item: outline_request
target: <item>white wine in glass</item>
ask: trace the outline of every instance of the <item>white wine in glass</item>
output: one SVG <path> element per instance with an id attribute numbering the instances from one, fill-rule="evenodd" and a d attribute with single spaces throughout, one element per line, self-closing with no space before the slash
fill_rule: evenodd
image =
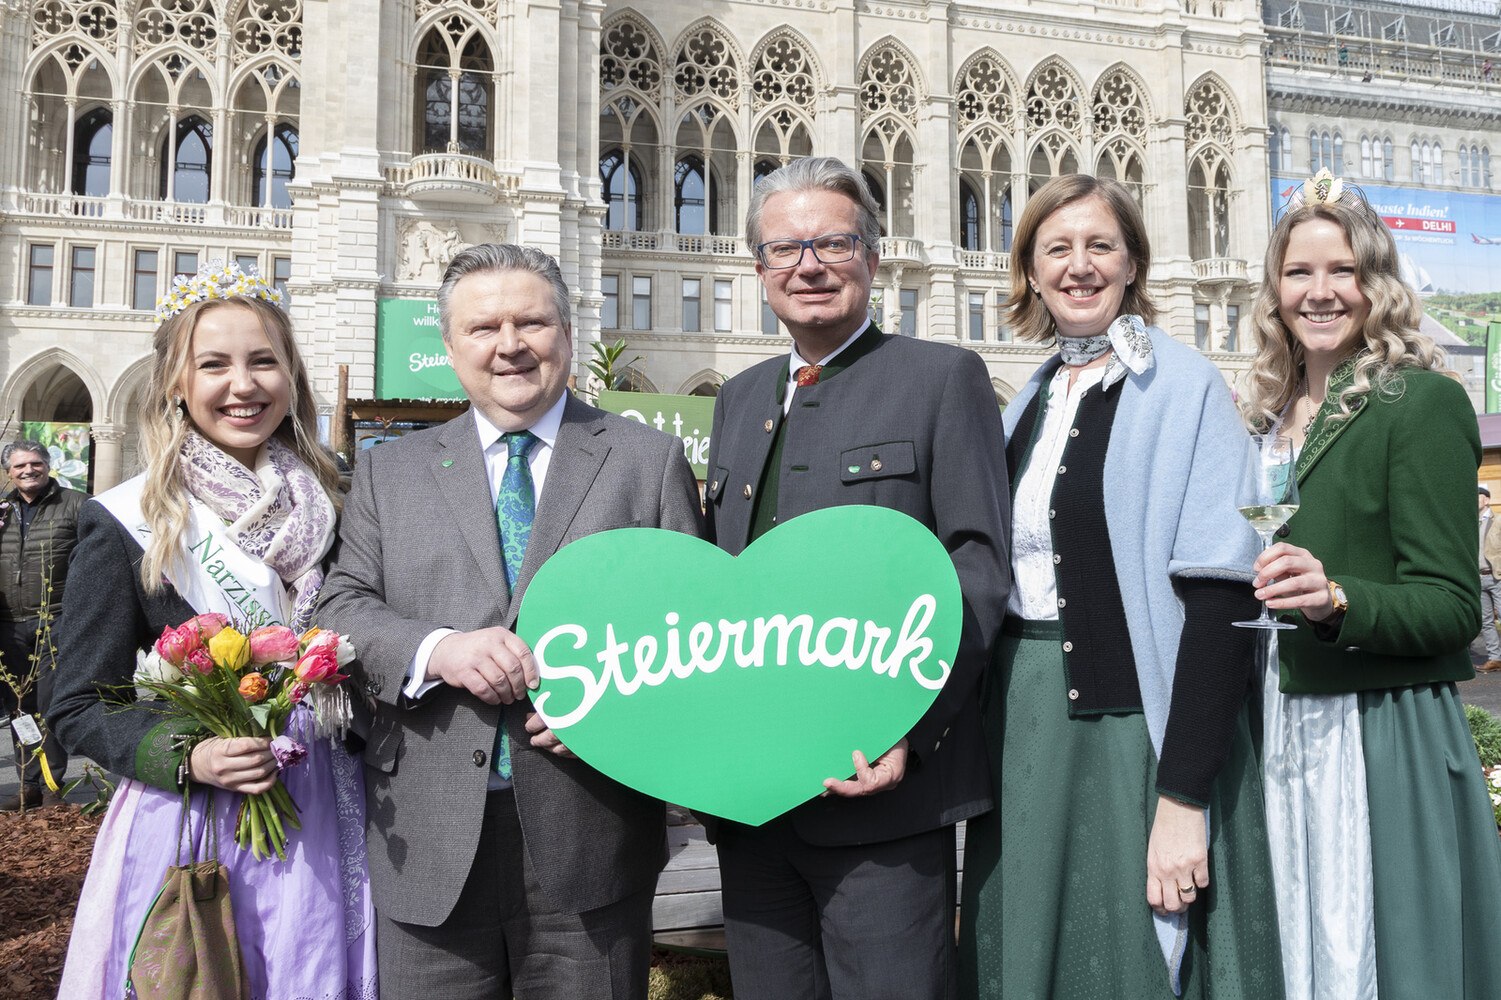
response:
<path id="1" fill-rule="evenodd" d="M 1255 504 L 1240 507 L 1239 511 L 1249 522 L 1260 538 L 1263 551 L 1271 545 L 1274 534 L 1299 510 L 1299 500 L 1296 473 L 1296 451 L 1291 438 L 1274 435 L 1260 435 L 1255 438 L 1258 452 L 1257 500 Z M 1293 624 L 1274 619 L 1263 601 L 1260 618 L 1232 623 L 1237 627 L 1278 630 L 1296 628 Z"/>

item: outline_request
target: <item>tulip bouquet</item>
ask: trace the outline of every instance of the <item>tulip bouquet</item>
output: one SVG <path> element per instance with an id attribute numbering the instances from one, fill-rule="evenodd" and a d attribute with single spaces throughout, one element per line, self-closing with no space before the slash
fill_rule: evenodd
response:
<path id="1" fill-rule="evenodd" d="M 167 702 L 176 713 L 196 721 L 210 735 L 227 738 L 249 736 L 270 737 L 273 752 L 281 769 L 295 765 L 307 750 L 282 732 L 291 711 L 319 685 L 332 686 L 347 678 L 339 669 L 355 657 L 351 644 L 339 634 L 314 628 L 300 635 L 285 626 L 268 625 L 243 634 L 223 614 L 201 614 L 174 628 L 168 626 L 149 651 L 141 654 L 134 680 L 134 686 Z M 279 778 L 269 791 L 245 796 L 238 817 L 236 841 L 259 861 L 273 853 L 284 860 L 288 828 L 300 829 L 297 807 Z"/>

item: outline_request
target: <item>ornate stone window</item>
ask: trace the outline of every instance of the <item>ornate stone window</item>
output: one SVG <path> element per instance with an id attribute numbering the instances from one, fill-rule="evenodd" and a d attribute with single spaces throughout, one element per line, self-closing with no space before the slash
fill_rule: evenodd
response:
<path id="1" fill-rule="evenodd" d="M 175 129 L 169 138 L 164 140 L 161 159 L 160 197 L 166 200 L 188 203 L 205 203 L 210 200 L 213 136 L 211 123 L 196 115 L 191 115 L 176 122 Z"/>
<path id="2" fill-rule="evenodd" d="M 293 61 L 300 59 L 302 39 L 302 0 L 244 0 L 234 19 L 232 60 L 237 65 L 262 55 L 274 53 Z"/>
<path id="3" fill-rule="evenodd" d="M 1207 79 L 1192 89 L 1185 100 L 1184 110 L 1187 120 L 1186 136 L 1189 161 L 1187 203 L 1190 233 L 1190 254 L 1196 260 L 1231 256 L 1232 233 L 1230 222 L 1229 201 L 1233 182 L 1228 151 L 1231 147 L 1237 126 L 1233 106 L 1223 85 L 1217 79 Z"/>
<path id="4" fill-rule="evenodd" d="M 74 129 L 71 190 L 72 194 L 98 197 L 109 195 L 113 134 L 113 116 L 109 109 L 101 107 L 88 112 L 80 119 Z"/>
<path id="5" fill-rule="evenodd" d="M 1034 192 L 1052 177 L 1080 172 L 1078 141 L 1083 137 L 1084 121 L 1080 87 L 1073 73 L 1058 60 L 1050 60 L 1035 70 L 1028 84 L 1024 108 L 1025 125 L 1031 142 L 1027 165 L 1029 191 Z"/>
<path id="6" fill-rule="evenodd" d="M 605 226 L 607 230 L 634 231 L 640 229 L 641 209 L 640 199 L 641 181 L 639 169 L 627 159 L 622 149 L 608 151 L 601 159 L 601 180 L 608 206 Z"/>
<path id="7" fill-rule="evenodd" d="M 1016 127 L 1017 109 L 1014 83 L 996 54 L 986 52 L 974 59 L 960 72 L 955 103 L 960 140 L 959 157 L 959 245 L 966 250 L 1009 251 L 1012 232 L 1012 206 L 1013 156 L 1007 137 Z"/>
<path id="8" fill-rule="evenodd" d="M 212 61 L 220 26 L 211 0 L 139 0 L 134 21 L 135 49 L 137 53 L 143 53 L 175 41 L 202 53 Z"/>
<path id="9" fill-rule="evenodd" d="M 703 234 L 718 232 L 719 220 L 738 217 L 733 179 L 736 175 L 738 143 L 733 121 L 740 90 L 739 60 L 729 39 L 713 24 L 706 23 L 689 32 L 678 47 L 674 60 L 674 90 L 678 107 L 683 108 L 674 140 L 674 229 L 680 233 Z"/>
<path id="10" fill-rule="evenodd" d="M 914 162 L 916 113 L 921 101 L 920 81 L 913 67 L 915 62 L 896 42 L 887 40 L 874 47 L 861 63 L 859 96 L 863 135 L 861 158 L 862 170 L 883 208 L 883 235 L 908 236 L 913 234 L 915 189 Z"/>
<path id="11" fill-rule="evenodd" d="M 115 0 L 40 0 L 34 4 L 32 11 L 33 45 L 39 47 L 48 39 L 78 33 L 96 42 L 109 52 L 116 52 L 119 26 L 119 14 Z"/>
<path id="12" fill-rule="evenodd" d="M 1320 129 L 1316 127 L 1310 130 L 1309 140 L 1310 148 L 1310 173 L 1316 173 L 1322 169 L 1328 169 L 1337 176 L 1343 174 L 1343 138 L 1339 130 Z"/>
<path id="13" fill-rule="evenodd" d="M 1188 175 L 1188 204 L 1191 256 L 1195 261 L 1230 256 L 1230 229 L 1229 194 L 1232 182 L 1227 158 L 1214 145 L 1206 145 L 1192 158 Z"/>
<path id="14" fill-rule="evenodd" d="M 1092 122 L 1097 157 L 1095 167 L 1096 176 L 1114 179 L 1126 185 L 1138 203 L 1142 203 L 1144 188 L 1144 161 L 1143 144 L 1146 140 L 1148 113 L 1144 96 L 1145 88 L 1135 76 L 1124 68 L 1117 68 L 1104 76 L 1096 86 L 1092 104 Z"/>
<path id="15" fill-rule="evenodd" d="M 754 151 L 753 182 L 795 158 L 812 155 L 810 124 L 815 114 L 816 69 L 803 40 L 789 31 L 773 36 L 764 42 L 756 58 L 752 75 L 752 110 L 758 120 L 753 147 Z"/>
<path id="16" fill-rule="evenodd" d="M 601 72 L 600 169 L 603 194 L 607 204 L 605 229 L 630 231 L 653 228 L 652 178 L 656 177 L 661 159 L 660 132 L 654 110 L 663 98 L 663 61 L 650 31 L 627 15 L 605 26 L 601 36 Z"/>
<path id="17" fill-rule="evenodd" d="M 417 153 L 443 152 L 490 156 L 493 118 L 493 59 L 490 48 L 478 26 L 461 14 L 453 14 L 429 30 L 418 47 L 416 75 L 416 131 L 413 150 Z"/>
<path id="18" fill-rule="evenodd" d="M 252 205 L 284 209 L 292 207 L 287 185 L 294 178 L 299 139 L 297 131 L 290 125 L 282 123 L 262 137 L 255 150 L 253 164 Z"/>

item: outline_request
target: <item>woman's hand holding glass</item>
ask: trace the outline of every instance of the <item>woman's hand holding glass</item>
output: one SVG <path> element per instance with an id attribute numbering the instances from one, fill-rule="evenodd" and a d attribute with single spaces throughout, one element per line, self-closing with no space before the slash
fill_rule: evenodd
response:
<path id="1" fill-rule="evenodd" d="M 1264 550 L 1254 564 L 1256 597 L 1265 602 L 1267 608 L 1279 610 L 1299 610 L 1309 621 L 1323 621 L 1333 614 L 1334 606 L 1323 564 L 1308 550 L 1280 541 Z"/>

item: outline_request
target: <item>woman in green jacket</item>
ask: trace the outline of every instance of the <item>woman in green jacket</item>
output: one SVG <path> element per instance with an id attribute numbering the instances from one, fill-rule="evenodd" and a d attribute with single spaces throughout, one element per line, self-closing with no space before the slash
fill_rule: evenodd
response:
<path id="1" fill-rule="evenodd" d="M 1360 193 L 1321 172 L 1273 231 L 1254 313 L 1260 343 L 1243 403 L 1252 425 L 1294 439 L 1302 506 L 1256 564 L 1258 595 L 1298 628 L 1280 634 L 1265 677 L 1264 780 L 1288 1000 L 1430 1000 L 1477 1000 L 1501 996 L 1501 848 L 1485 785 L 1454 682 L 1474 676 L 1467 649 L 1480 624 L 1473 490 L 1480 452 L 1476 418 L 1464 388 L 1444 371 L 1444 355 L 1419 329 L 1421 304 L 1401 278 L 1394 239 Z"/>

